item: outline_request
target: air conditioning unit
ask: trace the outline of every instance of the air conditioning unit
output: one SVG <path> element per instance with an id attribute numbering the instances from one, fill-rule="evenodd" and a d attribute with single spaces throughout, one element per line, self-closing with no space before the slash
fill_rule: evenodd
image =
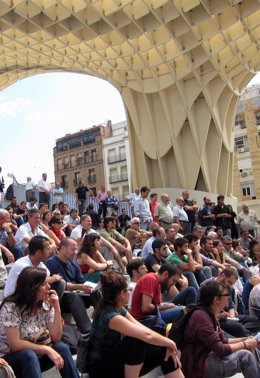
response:
<path id="1" fill-rule="evenodd" d="M 245 171 L 241 173 L 242 178 L 243 177 L 245 177 L 249 174 Z"/>
<path id="2" fill-rule="evenodd" d="M 245 152 L 245 148 L 243 147 L 239 148 L 237 148 L 237 152 L 240 153 Z"/>

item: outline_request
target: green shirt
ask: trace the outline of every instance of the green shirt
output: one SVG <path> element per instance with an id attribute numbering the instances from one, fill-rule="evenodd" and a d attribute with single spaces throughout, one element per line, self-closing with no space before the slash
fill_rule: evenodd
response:
<path id="1" fill-rule="evenodd" d="M 123 237 L 120 233 L 115 230 L 113 230 L 111 234 L 105 229 L 103 229 L 100 231 L 100 235 L 111 243 L 114 240 L 118 242 L 123 245 L 125 242 L 125 237 Z"/>
<path id="2" fill-rule="evenodd" d="M 178 256 L 176 252 L 174 252 L 166 258 L 166 262 L 171 263 L 175 263 L 177 266 L 183 263 L 184 262 L 188 262 L 188 257 L 187 255 L 183 255 L 182 259 Z"/>

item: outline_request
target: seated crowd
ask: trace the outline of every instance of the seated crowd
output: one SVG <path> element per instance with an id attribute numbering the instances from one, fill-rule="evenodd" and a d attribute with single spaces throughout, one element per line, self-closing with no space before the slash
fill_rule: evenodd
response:
<path id="1" fill-rule="evenodd" d="M 237 216 L 230 206 L 224 204 L 224 196 L 218 195 L 216 205 L 207 196 L 200 208 L 195 200 L 190 200 L 188 191 L 184 191 L 173 206 L 168 195 L 162 194 L 159 202 L 157 193 L 152 193 L 148 202 L 149 188 L 145 186 L 125 198 L 132 206 L 131 217 L 123 207 L 120 215 L 116 213 L 117 202 L 111 191 L 107 191 L 107 197 L 99 203 L 99 209 L 96 213 L 92 207 L 85 209 L 81 202 L 82 216 L 78 216 L 78 210 L 61 203 L 50 211 L 46 203 L 39 204 L 33 199 L 28 204 L 24 201 L 17 207 L 15 196 L 7 209 L 0 209 L 0 288 L 4 290 L 4 298 L 0 308 L 0 367 L 8 362 L 16 377 L 41 377 L 41 372 L 55 364 L 63 377 L 79 377 L 68 346 L 62 341 L 64 314 L 72 314 L 81 340 L 88 340 L 88 370 L 91 378 L 108 376 L 129 378 L 141 376 L 159 365 L 166 377 L 172 378 L 227 377 L 241 371 L 245 377 L 259 376 L 260 367 L 259 342 L 254 336 L 260 331 L 260 244 L 254 237 L 254 230 L 241 213 Z M 176 324 L 193 309 L 184 332 L 184 346 L 179 360 L 176 343 L 166 336 L 167 325 Z M 94 306 L 93 322 L 89 317 L 86 308 Z M 10 262 L 12 267 L 7 275 L 6 266 Z M 236 218 L 241 219 L 237 223 L 245 228 L 236 228 Z"/>

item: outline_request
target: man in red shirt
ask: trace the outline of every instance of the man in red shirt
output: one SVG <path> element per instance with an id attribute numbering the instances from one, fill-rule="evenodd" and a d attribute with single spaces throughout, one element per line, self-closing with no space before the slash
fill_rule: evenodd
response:
<path id="1" fill-rule="evenodd" d="M 157 272 L 145 274 L 137 283 L 133 293 L 131 309 L 131 313 L 137 320 L 141 320 L 148 315 L 156 315 L 159 309 L 160 314 L 165 323 L 169 323 L 172 322 L 178 318 L 183 309 L 183 306 L 177 306 L 172 303 L 161 304 L 162 296 L 161 292 L 166 290 L 177 282 L 180 277 L 180 273 L 178 269 L 175 265 L 168 263 L 164 263 Z"/>

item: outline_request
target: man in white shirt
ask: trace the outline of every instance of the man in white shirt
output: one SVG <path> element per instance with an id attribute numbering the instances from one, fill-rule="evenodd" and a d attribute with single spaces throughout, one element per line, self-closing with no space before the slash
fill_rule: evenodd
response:
<path id="1" fill-rule="evenodd" d="M 25 188 L 26 200 L 28 202 L 30 202 L 30 200 L 33 196 L 34 198 L 34 192 L 35 194 L 34 190 L 35 186 L 33 181 L 31 177 L 27 177 L 27 183 Z"/>
<path id="2" fill-rule="evenodd" d="M 38 181 L 39 195 L 39 203 L 44 203 L 45 201 L 48 205 L 49 207 L 50 196 L 51 186 L 49 182 L 47 180 L 47 174 L 45 173 L 42 174 L 42 179 Z"/>
<path id="3" fill-rule="evenodd" d="M 57 275 L 50 276 L 50 272 L 44 263 L 48 258 L 51 252 L 50 245 L 48 238 L 41 236 L 34 236 L 29 243 L 29 254 L 17 260 L 12 267 L 8 275 L 7 280 L 4 291 L 4 298 L 14 293 L 16 286 L 16 282 L 19 275 L 24 268 L 28 266 L 34 266 L 38 268 L 42 268 L 46 270 L 48 278 L 48 283 L 51 285 L 61 280 L 61 276 Z M 64 283 L 63 288 L 64 292 L 65 285 Z M 63 293 L 58 293 L 59 296 Z M 58 291 L 56 287 L 54 288 Z"/>
<path id="4" fill-rule="evenodd" d="M 175 222 L 179 224 L 180 230 L 183 235 L 187 234 L 189 231 L 189 221 L 188 216 L 184 208 L 185 203 L 183 198 L 182 197 L 178 197 L 176 200 L 176 204 L 173 208 L 173 213 L 175 221 Z"/>
<path id="5" fill-rule="evenodd" d="M 247 231 L 249 232 L 251 236 L 255 237 L 255 230 L 256 224 L 260 224 L 260 221 L 256 214 L 257 213 L 253 210 L 249 210 L 249 208 L 247 204 L 243 204 L 242 207 L 242 211 L 238 214 L 237 219 L 239 225 L 240 231 Z"/>
<path id="6" fill-rule="evenodd" d="M 152 220 L 152 215 L 150 209 L 150 205 L 147 199 L 148 195 L 149 195 L 150 189 L 146 186 L 145 186 L 141 188 L 141 191 L 140 198 L 135 201 L 134 206 L 134 212 L 135 216 L 140 218 L 140 228 L 147 231 L 149 230 L 149 227 L 153 219 Z"/>
<path id="7" fill-rule="evenodd" d="M 55 203 L 58 204 L 58 203 L 63 201 L 63 196 L 64 192 L 62 186 L 61 188 L 60 183 L 56 183 L 53 192 Z"/>
<path id="8" fill-rule="evenodd" d="M 55 242 L 51 239 L 48 236 L 39 226 L 41 220 L 40 213 L 38 209 L 30 209 L 27 214 L 28 218 L 28 222 L 20 226 L 17 231 L 15 237 L 17 243 L 16 246 L 22 248 L 23 252 L 26 250 L 32 237 L 37 236 L 43 236 L 49 239 L 50 247 L 52 251 L 55 251 L 56 247 Z"/>

